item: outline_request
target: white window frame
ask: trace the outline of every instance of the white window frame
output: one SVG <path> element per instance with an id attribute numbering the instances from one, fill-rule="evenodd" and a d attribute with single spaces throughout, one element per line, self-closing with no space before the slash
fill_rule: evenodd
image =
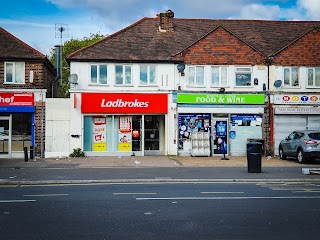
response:
<path id="1" fill-rule="evenodd" d="M 106 64 L 90 64 L 90 84 L 107 85 L 108 83 L 108 65 Z M 100 68 L 101 66 L 105 66 L 107 71 L 106 72 L 106 82 L 101 82 L 100 73 Z M 97 82 L 92 82 L 92 67 L 95 66 L 97 67 Z"/>
<path id="2" fill-rule="evenodd" d="M 211 78 L 210 78 L 211 80 L 210 85 L 211 83 L 211 87 L 225 87 L 229 86 L 229 80 L 228 82 L 229 76 L 229 67 L 227 66 L 211 66 Z M 219 74 L 218 85 L 215 85 L 213 82 L 213 70 L 214 68 L 218 68 L 219 70 Z M 223 85 L 222 72 L 223 69 L 226 69 L 226 83 L 224 84 Z"/>
<path id="3" fill-rule="evenodd" d="M 132 85 L 132 65 L 120 64 L 116 64 L 115 67 L 115 85 Z M 122 83 L 117 83 L 117 68 L 118 66 L 122 67 L 122 75 L 121 73 L 122 79 Z M 127 68 L 130 67 L 130 83 L 126 83 L 126 68 Z"/>
<path id="4" fill-rule="evenodd" d="M 319 85 L 314 84 L 317 82 L 316 81 L 316 71 L 319 71 L 320 73 L 320 67 L 315 67 L 309 68 L 308 66 L 307 70 L 306 74 L 307 74 L 306 86 L 309 87 L 316 88 L 320 88 L 320 82 Z M 313 84 L 311 85 L 309 85 L 309 73 L 310 69 L 313 73 L 312 74 L 313 76 L 312 79 L 313 77 L 312 82 Z"/>
<path id="5" fill-rule="evenodd" d="M 204 87 L 205 85 L 205 68 L 206 67 L 198 65 L 200 66 L 189 66 L 188 69 L 188 85 L 191 86 Z M 203 69 L 203 75 L 202 84 L 199 84 L 199 83 L 197 75 L 197 68 L 199 68 Z M 190 80 L 192 79 L 190 79 L 192 75 L 195 75 L 193 76 L 194 78 L 192 82 Z M 192 73 L 191 75 L 191 71 L 193 68 L 193 74 Z"/>
<path id="6" fill-rule="evenodd" d="M 156 75 L 157 73 L 157 69 L 156 65 L 151 65 L 143 64 L 139 66 L 139 75 L 140 85 L 144 86 L 148 86 L 149 85 L 153 86 L 157 85 Z M 141 80 L 141 67 L 147 67 L 147 81 L 146 83 Z M 151 82 L 151 68 L 154 68 L 154 82 Z"/>
<path id="7" fill-rule="evenodd" d="M 250 66 L 237 66 L 239 67 L 235 67 L 235 87 L 252 87 L 253 85 L 253 84 L 252 67 Z M 237 76 L 238 74 L 243 75 L 244 78 L 245 76 L 245 74 L 250 74 L 250 85 L 237 85 Z"/>
<path id="8" fill-rule="evenodd" d="M 7 84 L 25 84 L 25 62 L 5 62 L 4 65 L 4 83 Z M 12 82 L 8 82 L 7 77 L 7 64 L 12 64 Z M 16 66 L 18 63 L 24 65 L 22 66 L 23 68 L 22 73 L 20 73 L 22 82 L 17 82 L 17 78 L 19 74 L 17 74 L 18 68 L 17 70 Z"/>
<path id="9" fill-rule="evenodd" d="M 283 87 L 287 87 L 292 88 L 290 87 L 296 88 L 300 87 L 300 71 L 299 67 L 283 67 Z M 297 69 L 298 75 L 298 82 L 297 84 L 293 84 L 292 74 L 292 70 L 294 69 Z M 286 84 L 285 81 L 285 70 L 288 69 L 289 69 L 289 84 Z"/>

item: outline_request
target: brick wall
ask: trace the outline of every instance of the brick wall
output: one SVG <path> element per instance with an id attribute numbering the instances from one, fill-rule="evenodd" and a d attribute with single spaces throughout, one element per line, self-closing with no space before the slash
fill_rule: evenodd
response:
<path id="1" fill-rule="evenodd" d="M 264 64 L 265 60 L 265 57 L 222 28 L 222 26 L 214 31 L 184 52 L 184 60 L 186 64 L 201 65 L 255 65 Z"/>
<path id="2" fill-rule="evenodd" d="M 274 58 L 273 64 L 283 66 L 320 66 L 320 31 L 314 29 L 304 36 L 292 44 L 287 47 L 282 51 L 277 54 Z"/>
<path id="3" fill-rule="evenodd" d="M 7 89 L 26 89 L 43 88 L 43 81 L 44 77 L 43 73 L 44 69 L 43 63 L 25 62 L 25 84 L 4 84 L 4 62 L 0 62 L 0 88 Z M 30 75 L 29 77 L 30 71 L 34 71 L 34 81 L 32 85 L 30 82 Z"/>
<path id="4" fill-rule="evenodd" d="M 44 154 L 45 138 L 45 102 L 36 102 L 35 104 L 36 108 L 35 115 L 35 144 L 34 148 L 35 154 L 36 156 L 40 156 L 41 152 L 41 139 L 42 137 L 43 151 Z"/>

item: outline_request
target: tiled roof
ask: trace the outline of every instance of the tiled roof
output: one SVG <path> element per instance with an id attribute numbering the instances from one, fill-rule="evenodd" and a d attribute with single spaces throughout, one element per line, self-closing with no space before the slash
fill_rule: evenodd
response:
<path id="1" fill-rule="evenodd" d="M 38 59 L 46 60 L 46 56 L 41 53 L 25 43 L 8 32 L 4 29 L 0 27 L 0 59 L 29 59 L 40 60 Z"/>
<path id="2" fill-rule="evenodd" d="M 154 61 L 159 62 L 172 60 L 172 56 L 182 51 L 198 41 L 204 36 L 221 26 L 228 32 L 247 44 L 257 51 L 266 56 L 270 56 L 278 52 L 298 39 L 314 28 L 320 29 L 320 21 L 279 21 L 257 20 L 221 20 L 199 19 L 188 19 L 174 18 L 174 31 L 170 32 L 159 32 L 159 18 L 144 18 L 130 26 L 115 33 L 88 47 L 82 49 L 73 53 L 68 56 L 68 61 L 142 61 Z"/>

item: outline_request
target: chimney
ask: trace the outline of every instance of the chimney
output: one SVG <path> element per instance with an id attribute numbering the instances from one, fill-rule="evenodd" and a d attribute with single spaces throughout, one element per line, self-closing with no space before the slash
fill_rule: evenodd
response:
<path id="1" fill-rule="evenodd" d="M 170 10 L 168 10 L 164 13 L 160 13 L 160 25 L 159 29 L 161 32 L 174 31 L 173 20 L 174 16 L 174 12 Z"/>

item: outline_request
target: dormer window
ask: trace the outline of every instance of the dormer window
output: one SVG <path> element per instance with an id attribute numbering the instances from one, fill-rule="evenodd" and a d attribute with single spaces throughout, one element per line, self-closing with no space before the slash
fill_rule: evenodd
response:
<path id="1" fill-rule="evenodd" d="M 25 82 L 25 63 L 23 62 L 5 62 L 5 81 L 3 82 L 10 84 L 24 84 Z"/>

